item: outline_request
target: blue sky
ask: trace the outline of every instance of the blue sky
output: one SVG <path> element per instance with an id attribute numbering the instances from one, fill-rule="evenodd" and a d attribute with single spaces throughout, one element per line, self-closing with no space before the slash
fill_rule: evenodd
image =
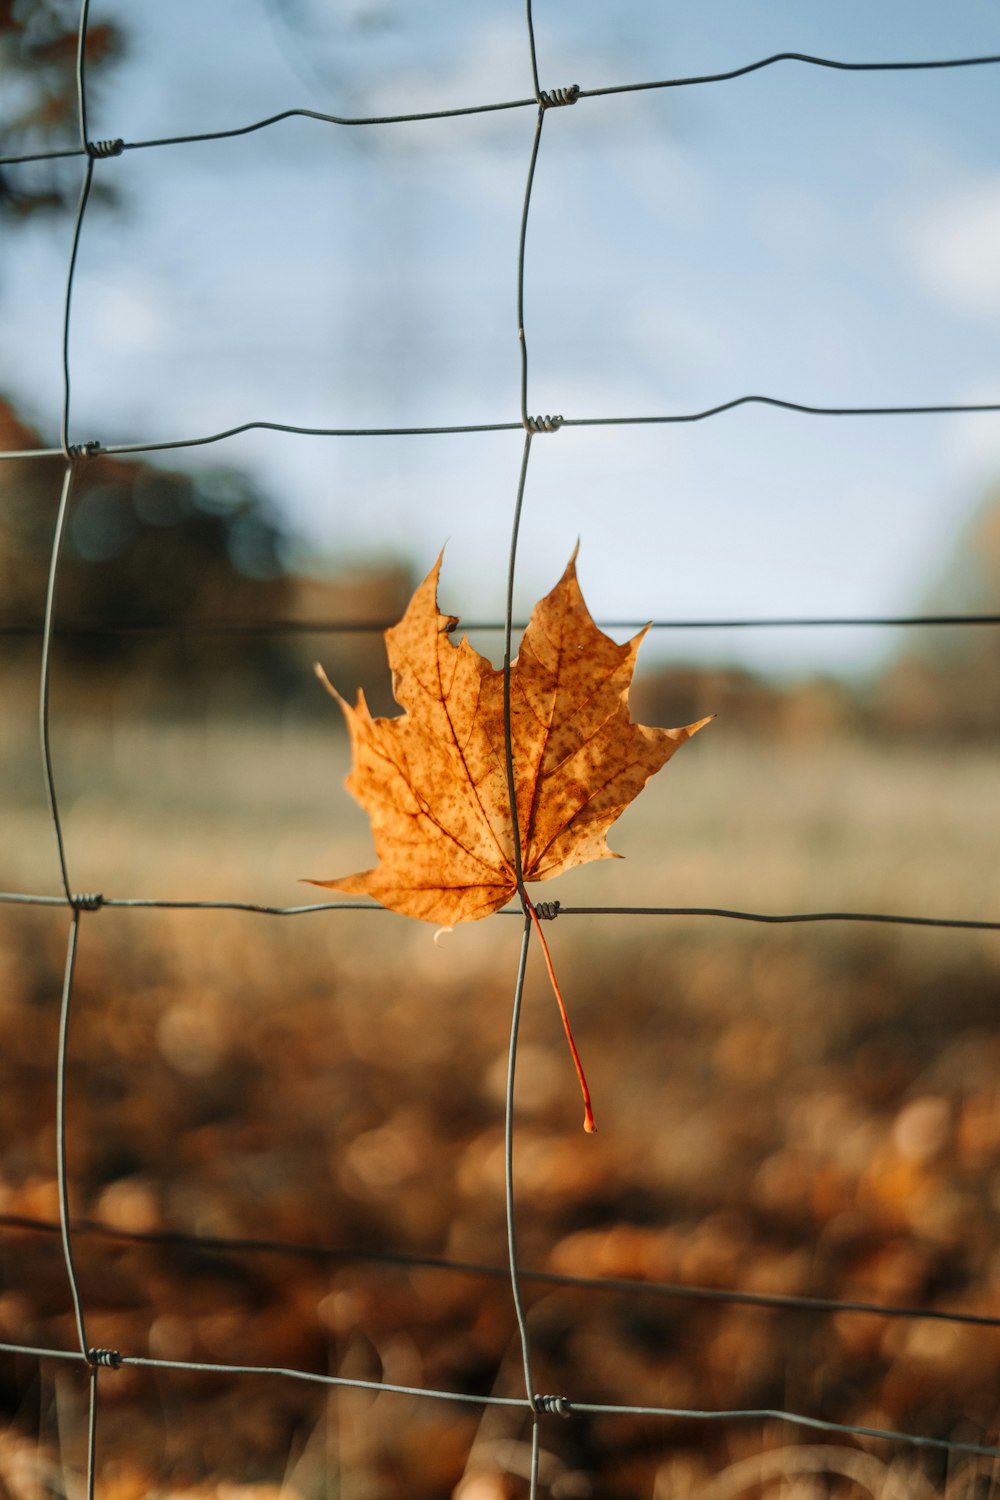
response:
<path id="1" fill-rule="evenodd" d="M 1000 66 L 935 73 L 853 75 L 783 64 L 729 84 L 585 100 L 546 118 L 529 229 L 526 290 L 531 410 L 579 417 L 695 410 L 751 391 L 829 406 L 1000 400 Z M 81 250 L 72 339 L 75 434 L 111 442 L 192 436 L 256 418 L 320 425 L 411 425 L 517 419 L 516 244 L 534 112 L 521 112 L 355 131 L 299 120 L 235 141 L 134 152 L 96 167 L 120 188 L 122 210 L 88 217 Z M 692 427 L 568 430 L 533 443 L 516 591 L 520 613 L 556 579 L 579 535 L 583 587 L 597 617 L 899 612 L 920 604 L 960 530 L 1000 472 L 1000 416 L 830 420 L 749 408 Z M 532 87 L 521 5 L 243 0 L 115 7 L 96 3 L 94 20 L 121 14 L 130 54 L 92 103 L 92 134 L 133 139 L 236 125 L 293 105 L 364 115 L 527 96 Z M 425 568 L 447 541 L 442 603 L 479 618 L 500 613 L 521 441 L 517 433 L 432 439 L 321 439 L 258 432 L 190 455 L 190 463 L 228 463 L 254 472 L 316 553 L 338 561 L 389 551 Z M 607 84 L 726 69 L 782 49 L 867 61 L 1000 53 L 1000 9 L 989 3 L 709 3 L 693 6 L 538 2 L 535 17 L 542 86 Z M 60 300 L 70 225 L 36 225 L 7 242 L 0 379 L 52 435 L 58 407 Z M 896 642 L 884 633 L 832 631 L 650 639 L 649 655 L 708 653 L 779 670 L 863 670 Z"/>

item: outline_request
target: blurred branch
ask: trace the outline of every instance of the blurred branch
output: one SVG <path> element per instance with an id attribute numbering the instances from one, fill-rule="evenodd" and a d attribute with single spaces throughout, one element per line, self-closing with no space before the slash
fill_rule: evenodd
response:
<path id="1" fill-rule="evenodd" d="M 28 154 L 59 148 L 72 134 L 76 107 L 75 84 L 78 8 L 71 0 L 37 0 L 29 6 L 13 0 L 0 0 L 0 69 L 5 81 L 0 103 L 0 149 L 4 155 Z M 42 212 L 63 210 L 78 189 L 78 166 L 56 159 L 0 169 L 0 215 L 15 223 Z M 119 26 L 107 23 L 89 26 L 87 40 L 88 81 L 97 93 L 109 67 L 124 54 L 125 43 Z"/>

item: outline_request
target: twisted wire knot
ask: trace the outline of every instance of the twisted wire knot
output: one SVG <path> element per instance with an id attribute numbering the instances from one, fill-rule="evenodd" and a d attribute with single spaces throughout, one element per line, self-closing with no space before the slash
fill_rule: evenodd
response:
<path id="1" fill-rule="evenodd" d="M 540 90 L 538 98 L 539 105 L 543 110 L 547 108 L 572 105 L 576 103 L 580 92 L 580 87 L 577 83 L 567 87 L 559 88 L 550 91 Z"/>
<path id="2" fill-rule="evenodd" d="M 569 1418 L 572 1413 L 572 1408 L 568 1399 L 559 1395 L 543 1395 L 535 1394 L 532 1403 L 536 1412 L 548 1413 L 557 1415 L 564 1418 Z"/>
<path id="3" fill-rule="evenodd" d="M 124 142 L 121 138 L 92 141 L 88 141 L 85 146 L 86 154 L 92 159 L 96 159 L 116 157 L 122 154 L 124 149 Z"/>
<path id="4" fill-rule="evenodd" d="M 104 905 L 104 897 L 102 893 L 78 893 L 73 896 L 72 903 L 73 908 L 78 911 L 97 911 Z"/>
<path id="5" fill-rule="evenodd" d="M 543 920 L 551 921 L 555 919 L 559 913 L 561 904 L 559 900 L 548 902 L 539 902 L 535 903 L 535 910 L 538 917 Z"/>
<path id="6" fill-rule="evenodd" d="M 530 433 L 555 432 L 560 428 L 565 418 L 561 415 L 551 415 L 526 416 L 523 423 Z"/>
<path id="7" fill-rule="evenodd" d="M 69 458 L 76 459 L 83 457 L 91 457 L 100 451 L 101 445 L 100 440 L 91 440 L 78 444 L 67 444 L 66 453 Z"/>
<path id="8" fill-rule="evenodd" d="M 118 1369 L 122 1366 L 122 1356 L 117 1350 L 109 1349 L 88 1349 L 87 1354 L 88 1362 L 93 1365 Z"/>

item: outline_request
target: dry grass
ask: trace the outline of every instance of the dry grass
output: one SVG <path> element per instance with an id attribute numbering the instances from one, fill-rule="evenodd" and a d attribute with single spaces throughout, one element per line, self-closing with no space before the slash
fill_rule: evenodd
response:
<path id="1" fill-rule="evenodd" d="M 998 775 L 995 755 L 981 747 L 965 753 L 838 739 L 783 746 L 729 734 L 717 723 L 681 754 L 622 818 L 610 840 L 630 862 L 587 867 L 563 877 L 557 894 L 570 902 L 718 905 L 769 910 L 851 907 L 990 918 L 997 910 L 996 854 Z M 74 877 L 80 888 L 177 897 L 214 896 L 286 904 L 297 899 L 299 877 L 369 858 L 366 818 L 342 790 L 348 752 L 332 718 L 329 732 L 292 720 L 276 724 L 207 719 L 195 726 L 137 721 L 124 716 L 55 723 L 57 772 Z M 25 710 L 0 728 L 0 756 L 9 773 L 0 792 L 5 834 L 0 875 L 9 888 L 50 888 L 55 874 L 32 716 Z"/>

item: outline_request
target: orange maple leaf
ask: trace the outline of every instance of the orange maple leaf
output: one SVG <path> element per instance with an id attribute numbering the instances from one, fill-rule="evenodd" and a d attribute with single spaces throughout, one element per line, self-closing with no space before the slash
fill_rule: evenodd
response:
<path id="1" fill-rule="evenodd" d="M 395 719 L 372 718 L 362 691 L 352 708 L 316 669 L 344 713 L 351 736 L 353 763 L 346 787 L 368 813 L 379 863 L 374 869 L 315 884 L 347 893 L 368 895 L 392 910 L 442 925 L 482 918 L 502 907 L 519 889 L 506 753 L 504 675 L 462 638 L 457 648 L 450 635 L 459 621 L 437 609 L 439 558 L 397 625 L 385 632 L 394 696 L 405 712 Z M 621 646 L 600 631 L 590 615 L 577 582 L 574 553 L 560 582 L 535 607 L 510 672 L 510 734 L 525 905 L 538 929 L 589 1110 L 587 1090 L 542 931 L 523 882 L 546 879 L 592 859 L 619 857 L 606 846 L 606 831 L 651 777 L 708 719 L 675 729 L 649 728 L 631 720 L 628 693 L 645 629 Z"/>
<path id="2" fill-rule="evenodd" d="M 443 925 L 485 917 L 506 903 L 518 890 L 505 749 L 503 676 L 463 638 L 457 648 L 450 635 L 459 620 L 440 612 L 436 600 L 440 558 L 413 597 L 401 622 L 385 632 L 395 698 L 407 712 L 394 719 L 372 718 L 362 691 L 354 708 L 326 683 L 343 711 L 351 736 L 354 763 L 346 787 L 369 814 L 379 865 L 361 873 L 313 883 L 344 892 L 369 895 L 391 910 Z M 632 722 L 626 700 L 644 630 L 621 646 L 602 633 L 590 615 L 577 582 L 574 556 L 558 585 L 535 607 L 511 670 L 510 701 L 512 752 L 524 881 L 545 880 L 588 860 L 620 857 L 607 847 L 606 831 L 651 777 L 708 719 L 676 729 L 651 728 Z"/>

